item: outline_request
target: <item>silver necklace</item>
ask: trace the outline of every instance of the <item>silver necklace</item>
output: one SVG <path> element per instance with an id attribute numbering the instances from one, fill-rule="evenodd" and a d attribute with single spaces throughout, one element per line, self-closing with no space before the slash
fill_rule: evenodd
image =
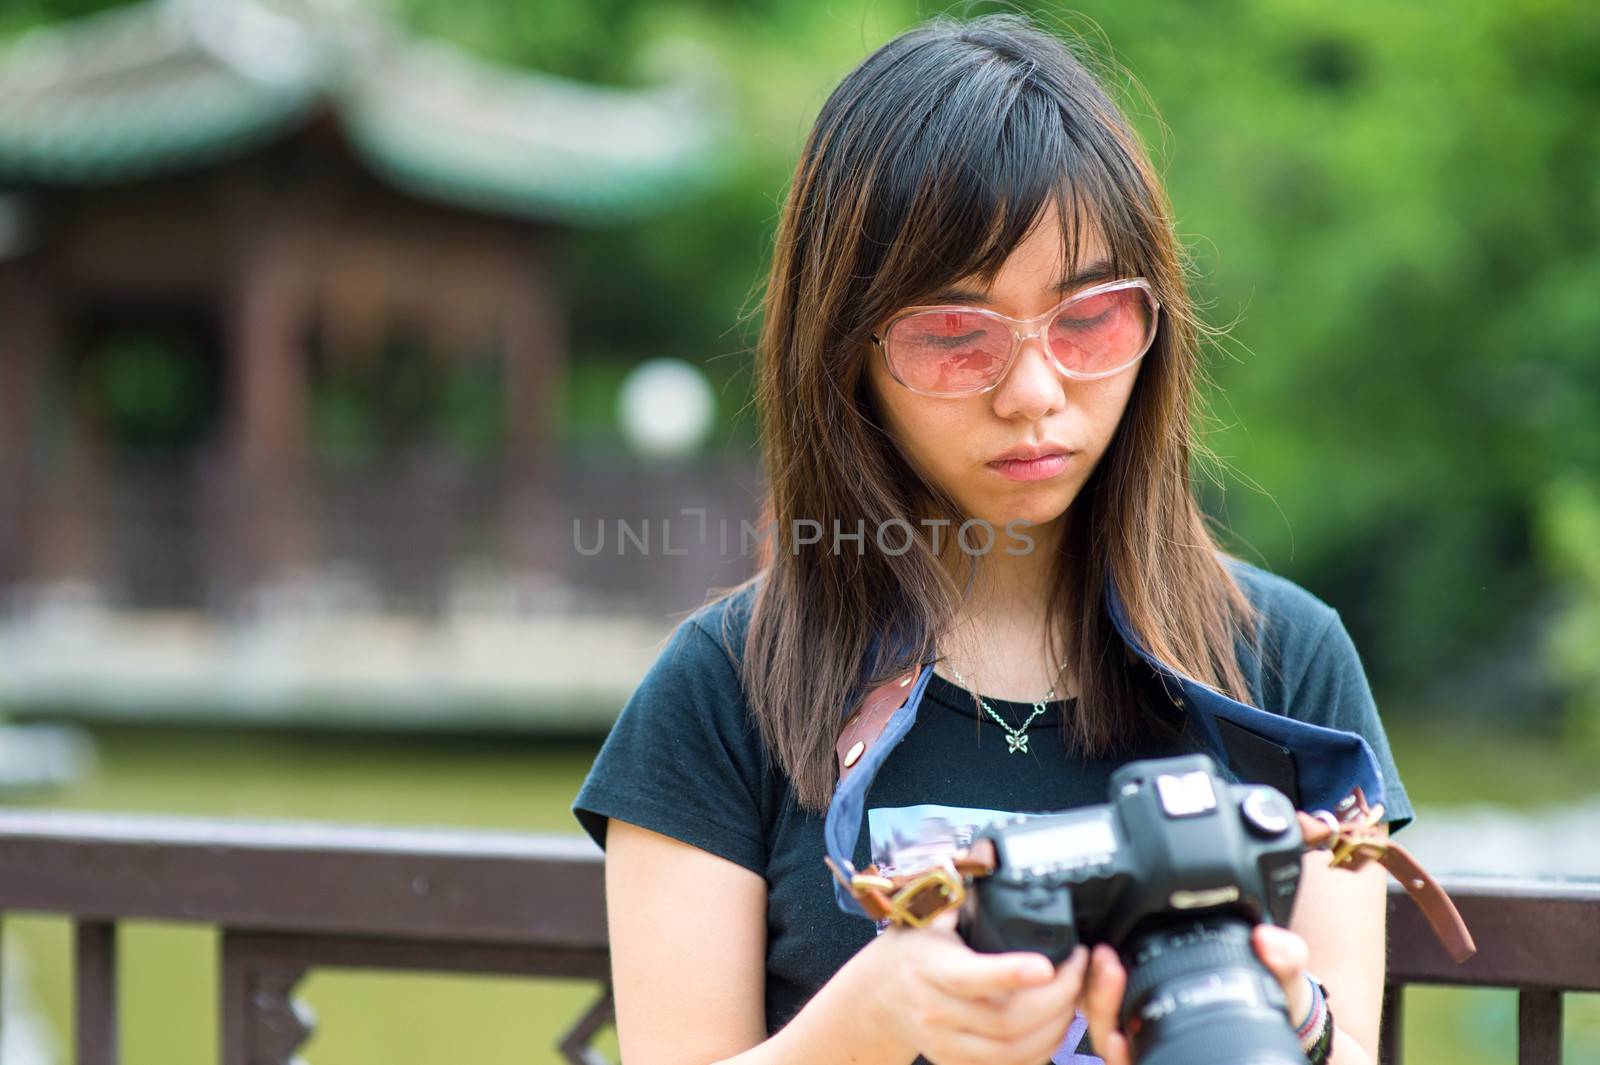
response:
<path id="1" fill-rule="evenodd" d="M 1057 692 L 1053 685 L 1041 700 L 1033 703 L 1033 711 L 1021 726 L 1013 727 L 998 715 L 990 703 L 969 684 L 952 664 L 947 663 L 956 681 L 972 692 L 988 715 L 1006 732 L 1009 753 L 1029 753 L 1027 729 L 1036 718 L 1047 710 L 1047 703 Z M 1060 664 L 1063 671 L 1066 667 L 1067 661 Z"/>

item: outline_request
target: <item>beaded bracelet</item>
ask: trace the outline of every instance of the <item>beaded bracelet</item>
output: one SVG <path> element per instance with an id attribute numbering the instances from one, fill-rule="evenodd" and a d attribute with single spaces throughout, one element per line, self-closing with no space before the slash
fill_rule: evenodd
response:
<path id="1" fill-rule="evenodd" d="M 1297 1029 L 1296 1034 L 1310 1065 L 1326 1065 L 1331 1054 L 1334 1026 L 1326 988 L 1321 981 L 1308 972 L 1306 977 L 1313 987 L 1313 1002 L 1310 1014 Z"/>

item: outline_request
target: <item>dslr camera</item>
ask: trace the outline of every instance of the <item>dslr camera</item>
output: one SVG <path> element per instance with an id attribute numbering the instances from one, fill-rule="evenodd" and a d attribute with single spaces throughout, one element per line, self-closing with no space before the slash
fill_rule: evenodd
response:
<path id="1" fill-rule="evenodd" d="M 1054 814 L 1020 815 L 993 822 L 977 836 L 994 842 L 995 873 L 978 880 L 962 906 L 957 930 L 973 949 L 991 952 L 1034 950 L 1060 964 L 1078 944 L 1108 943 L 1118 951 L 1128 975 L 1119 1022 L 1138 1065 L 1304 1065 L 1305 1059 L 1292 1029 L 1282 988 L 1254 952 L 1249 937 L 1257 923 L 1288 924 L 1299 883 L 1303 838 L 1292 802 L 1272 787 L 1228 783 L 1207 754 L 1131 762 L 1113 773 L 1108 803 Z"/>

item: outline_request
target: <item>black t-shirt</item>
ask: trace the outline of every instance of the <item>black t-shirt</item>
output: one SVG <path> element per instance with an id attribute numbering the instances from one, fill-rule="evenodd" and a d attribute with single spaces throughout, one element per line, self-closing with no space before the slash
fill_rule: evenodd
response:
<path id="1" fill-rule="evenodd" d="M 629 699 L 575 799 L 573 810 L 582 827 L 603 847 L 608 816 L 682 840 L 754 871 L 768 883 L 766 1025 L 769 1035 L 785 1025 L 817 989 L 880 930 L 871 920 L 839 910 L 824 857 L 823 814 L 801 811 L 786 777 L 768 755 L 743 698 L 737 665 L 754 590 L 751 586 L 686 618 Z M 1064 749 L 1062 724 L 1074 701 L 1055 701 L 1027 727 L 1028 750 L 1012 752 L 1004 729 L 979 711 L 968 692 L 937 674 L 931 678 L 914 727 L 887 758 L 866 795 L 867 819 L 852 858 L 858 869 L 883 858 L 889 844 L 943 832 L 960 842 L 991 816 L 1011 812 L 1046 812 L 1108 801 L 1109 774 L 1127 761 L 1202 750 L 1188 731 L 1112 759 L 1086 759 Z M 1239 655 L 1256 706 L 1313 723 L 1360 732 L 1373 748 L 1386 782 L 1386 820 L 1394 833 L 1413 817 L 1354 647 L 1334 611 L 1283 578 L 1229 560 L 1263 619 L 1257 641 Z M 1017 727 L 1033 713 L 1031 704 L 987 699 L 998 715 Z"/>

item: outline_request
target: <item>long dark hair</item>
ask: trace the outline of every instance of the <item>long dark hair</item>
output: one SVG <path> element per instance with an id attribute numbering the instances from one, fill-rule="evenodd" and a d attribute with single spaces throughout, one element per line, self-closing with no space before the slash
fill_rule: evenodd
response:
<path id="1" fill-rule="evenodd" d="M 1149 727 L 1127 654 L 1105 610 L 1106 581 L 1112 579 L 1132 625 L 1152 652 L 1187 675 L 1246 701 L 1247 688 L 1235 656 L 1235 638 L 1254 623 L 1250 604 L 1228 572 L 1193 494 L 1190 464 L 1199 447 L 1191 419 L 1201 377 L 1199 340 L 1213 331 L 1195 315 L 1167 198 L 1144 147 L 1090 69 L 1064 41 L 1015 14 L 962 21 L 940 15 L 888 41 L 846 76 L 824 104 L 802 151 L 778 226 L 757 353 L 757 391 L 768 492 L 763 513 L 779 539 L 750 583 L 758 584 L 740 661 L 746 697 L 762 737 L 807 810 L 825 809 L 835 780 L 834 748 L 847 699 L 931 656 L 965 594 L 919 527 L 912 549 L 897 555 L 873 549 L 871 533 L 864 552 L 792 545 L 786 535 L 801 518 L 852 530 L 928 513 L 964 520 L 954 501 L 915 474 L 875 411 L 865 367 L 873 324 L 957 278 L 991 281 L 1051 202 L 1058 208 L 1070 277 L 1084 225 L 1098 225 L 1118 275 L 1147 277 L 1163 307 L 1160 326 L 1111 443 L 1067 513 L 1050 602 L 1050 633 L 1066 649 L 1079 694 L 1066 739 L 1085 755 L 1121 750 Z M 872 655 L 875 634 L 910 633 L 910 650 Z"/>

